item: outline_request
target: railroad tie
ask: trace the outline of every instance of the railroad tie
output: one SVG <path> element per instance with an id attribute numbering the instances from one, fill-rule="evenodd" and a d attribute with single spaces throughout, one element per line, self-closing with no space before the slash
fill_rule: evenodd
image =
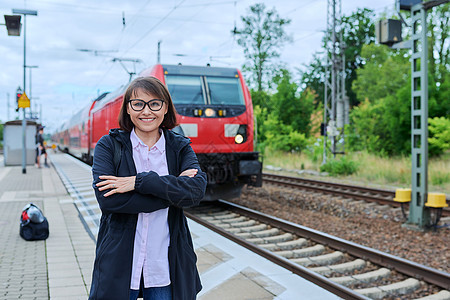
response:
<path id="1" fill-rule="evenodd" d="M 265 224 L 257 224 L 259 225 L 250 226 L 241 228 L 241 231 L 246 232 L 252 232 L 265 230 L 269 227 Z"/>
<path id="2" fill-rule="evenodd" d="M 255 225 L 257 222 L 254 220 L 245 220 L 247 221 L 239 222 L 234 222 L 229 224 L 233 227 L 243 227 L 240 229 L 244 230 L 245 227 L 249 227 Z"/>
<path id="3" fill-rule="evenodd" d="M 208 220 L 212 219 L 219 220 L 226 219 L 230 219 L 239 217 L 239 215 L 237 214 L 224 211 L 219 211 L 216 213 L 209 213 L 205 216 L 202 217 L 202 219 Z"/>
<path id="4" fill-rule="evenodd" d="M 376 270 L 365 273 L 355 275 L 329 278 L 331 280 L 335 282 L 345 286 L 349 286 L 349 285 L 362 282 L 367 283 L 373 282 L 378 280 L 382 278 L 385 278 L 389 276 L 391 272 L 389 269 L 385 268 L 381 268 Z"/>
<path id="5" fill-rule="evenodd" d="M 259 238 L 247 238 L 247 241 L 252 243 L 259 244 L 265 244 L 278 243 L 288 241 L 293 239 L 293 235 L 290 233 L 287 233 L 283 234 L 274 236 Z"/>
<path id="6" fill-rule="evenodd" d="M 235 234 L 238 236 L 245 238 L 257 237 L 264 238 L 272 236 L 279 234 L 279 229 L 275 228 L 273 228 L 269 229 L 260 231 L 252 232 L 246 232 Z"/>
<path id="7" fill-rule="evenodd" d="M 303 247 L 307 244 L 307 240 L 303 238 L 298 238 L 300 239 L 292 240 L 290 241 L 277 243 L 261 244 L 260 247 L 270 251 L 274 251 L 278 249 L 290 250 Z"/>
<path id="8" fill-rule="evenodd" d="M 283 233 L 285 234 L 280 234 L 272 236 L 265 237 L 263 238 L 266 244 L 267 243 L 277 243 L 289 241 L 293 240 L 294 236 L 290 233 Z"/>
<path id="9" fill-rule="evenodd" d="M 326 276 L 334 272 L 340 273 L 349 272 L 362 269 L 366 266 L 366 262 L 362 259 L 356 259 L 356 260 L 340 264 L 310 268 L 310 270 L 311 270 L 322 275 Z"/>
<path id="10" fill-rule="evenodd" d="M 418 279 L 410 278 L 406 279 L 406 280 L 387 285 L 381 286 L 362 289 L 356 289 L 355 292 L 356 292 L 373 299 L 381 299 L 388 295 L 400 295 L 412 293 L 412 292 L 420 287 L 420 283 Z"/>
<path id="11" fill-rule="evenodd" d="M 273 252 L 278 255 L 289 259 L 305 257 L 312 256 L 316 256 L 324 252 L 326 248 L 322 245 L 315 245 L 315 246 L 299 249 L 292 250 L 278 251 Z"/>
<path id="12" fill-rule="evenodd" d="M 339 251 L 334 252 L 323 255 L 310 257 L 302 258 L 297 258 L 290 260 L 292 261 L 303 266 L 307 266 L 316 264 L 318 265 L 322 265 L 331 264 L 343 258 L 343 253 Z"/>
<path id="13" fill-rule="evenodd" d="M 290 250 L 291 249 L 304 247 L 307 243 L 307 240 L 303 238 L 299 238 L 291 241 L 289 241 L 277 243 L 278 246 L 282 249 Z"/>
<path id="14" fill-rule="evenodd" d="M 228 218 L 222 219 L 221 218 L 222 222 L 227 223 L 236 223 L 245 221 L 249 220 L 245 217 L 243 216 L 239 216 L 234 218 Z"/>
<path id="15" fill-rule="evenodd" d="M 215 225 L 225 229 L 226 231 L 237 235 L 244 238 L 253 237 L 252 233 L 254 232 L 258 232 L 266 230 L 268 226 L 264 224 L 254 225 L 256 226 L 242 227 L 235 227 L 233 224 L 217 222 L 216 223 L 212 223 Z"/>
<path id="16" fill-rule="evenodd" d="M 444 290 L 443 290 L 439 292 L 435 294 L 434 294 L 424 297 L 416 299 L 417 300 L 449 300 L 450 298 L 450 291 Z"/>
<path id="17" fill-rule="evenodd" d="M 214 225 L 224 228 L 230 228 L 231 226 L 232 225 L 228 223 L 224 223 L 222 220 L 210 219 L 212 220 L 208 220 L 206 221 Z"/>

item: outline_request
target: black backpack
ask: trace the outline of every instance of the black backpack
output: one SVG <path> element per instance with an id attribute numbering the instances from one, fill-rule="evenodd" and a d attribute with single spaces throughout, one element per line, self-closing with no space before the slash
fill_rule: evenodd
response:
<path id="1" fill-rule="evenodd" d="M 49 234 L 49 226 L 48 222 L 46 218 L 38 207 L 32 203 L 30 203 L 23 208 L 22 213 L 20 219 L 20 236 L 24 239 L 28 241 L 39 240 L 44 240 L 48 238 Z"/>

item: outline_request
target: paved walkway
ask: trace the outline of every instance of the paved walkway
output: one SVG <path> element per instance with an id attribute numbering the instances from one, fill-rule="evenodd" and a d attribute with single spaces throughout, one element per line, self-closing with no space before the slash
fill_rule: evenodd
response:
<path id="1" fill-rule="evenodd" d="M 57 174 L 53 168 L 46 168 L 38 169 L 33 166 L 27 166 L 27 173 L 23 175 L 21 166 L 15 167 L 5 167 L 0 161 L 0 300 L 23 299 L 87 299 L 91 278 L 92 266 L 95 253 L 95 243 L 87 234 L 72 200 L 68 195 Z M 32 201 L 42 209 L 49 222 L 50 230 L 49 238 L 45 241 L 25 241 L 19 235 L 19 218 L 23 207 Z"/>

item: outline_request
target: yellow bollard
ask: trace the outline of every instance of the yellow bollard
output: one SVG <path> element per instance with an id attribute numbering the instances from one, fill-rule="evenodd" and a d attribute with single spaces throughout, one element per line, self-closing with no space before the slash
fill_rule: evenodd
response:
<path id="1" fill-rule="evenodd" d="M 448 205 L 446 202 L 446 198 L 444 193 L 428 193 L 428 198 L 426 204 L 425 202 L 425 206 L 429 207 L 438 208 L 448 207 Z"/>
<path id="2" fill-rule="evenodd" d="M 411 200 L 411 189 L 397 189 L 396 192 L 395 197 L 393 200 L 397 202 L 405 203 L 406 202 L 410 202 Z"/>

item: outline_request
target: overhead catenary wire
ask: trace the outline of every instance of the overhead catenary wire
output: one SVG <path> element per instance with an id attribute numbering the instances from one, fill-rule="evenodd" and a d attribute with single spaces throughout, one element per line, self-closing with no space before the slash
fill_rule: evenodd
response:
<path id="1" fill-rule="evenodd" d="M 125 54 L 129 52 L 127 51 L 129 51 L 142 41 L 145 37 L 163 22 L 165 21 L 167 17 L 175 11 L 182 3 L 186 1 L 187 0 L 182 0 L 176 5 L 158 22 L 147 31 L 133 44 L 122 54 Z"/>

